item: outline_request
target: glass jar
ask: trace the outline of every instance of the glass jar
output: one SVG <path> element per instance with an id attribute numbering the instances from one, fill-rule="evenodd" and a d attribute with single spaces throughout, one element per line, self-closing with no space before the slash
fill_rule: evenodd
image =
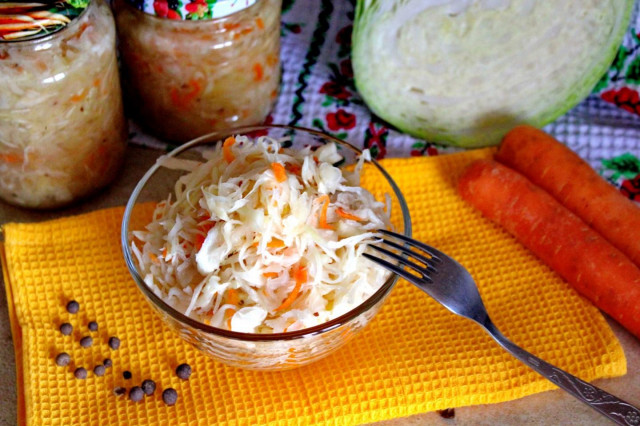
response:
<path id="1" fill-rule="evenodd" d="M 0 162 L 0 197 L 10 203 L 31 208 L 49 208 L 61 206 L 106 186 L 115 176 L 122 161 L 127 139 L 127 128 L 123 109 L 116 54 L 114 21 L 109 7 L 103 0 L 92 0 L 78 16 L 70 20 L 60 30 L 31 39 L 16 38 L 12 41 L 0 40 Z"/>
<path id="2" fill-rule="evenodd" d="M 155 1 L 151 13 L 139 10 L 126 0 L 116 0 L 114 4 L 122 61 L 123 83 L 126 102 L 132 116 L 151 134 L 166 141 L 182 143 L 212 131 L 264 122 L 277 97 L 280 74 L 280 62 L 279 57 L 281 0 L 233 1 L 217 1 L 208 6 L 204 0 L 185 1 L 186 10 L 178 11 L 168 8 L 173 2 Z M 211 7 L 245 3 L 238 11 L 217 18 Z"/>

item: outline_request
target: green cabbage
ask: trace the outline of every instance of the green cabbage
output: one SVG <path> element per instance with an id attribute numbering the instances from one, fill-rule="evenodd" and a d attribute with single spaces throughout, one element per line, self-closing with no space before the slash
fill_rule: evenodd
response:
<path id="1" fill-rule="evenodd" d="M 633 0 L 560 0 L 556 1 L 512 0 L 358 0 L 354 24 L 352 57 L 356 87 L 370 109 L 380 117 L 407 133 L 436 142 L 466 147 L 475 147 L 497 144 L 505 133 L 516 124 L 525 123 L 540 127 L 556 119 L 587 96 L 612 62 L 626 29 L 633 4 Z"/>

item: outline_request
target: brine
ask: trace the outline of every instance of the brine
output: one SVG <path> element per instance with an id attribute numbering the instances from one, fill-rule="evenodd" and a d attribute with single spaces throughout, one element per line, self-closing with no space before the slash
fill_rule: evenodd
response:
<path id="1" fill-rule="evenodd" d="M 49 208 L 62 206 L 105 186 L 115 177 L 121 163 L 126 145 L 127 127 L 124 115 L 116 54 L 114 19 L 109 8 L 102 0 L 92 0 L 83 12 L 60 30 L 34 39 L 0 41 L 0 172 L 0 197 L 10 203 L 31 208 Z"/>
<path id="2" fill-rule="evenodd" d="M 183 17 L 175 10 L 168 9 L 172 16 L 163 17 L 157 8 L 154 15 L 137 9 L 126 0 L 115 0 L 114 7 L 120 44 L 124 90 L 131 116 L 149 133 L 165 141 L 181 143 L 217 130 L 263 122 L 272 108 L 277 96 L 280 76 L 280 18 L 281 0 L 260 0 L 241 10 L 220 18 L 208 16 L 204 5 L 203 16 L 195 16 L 197 9 Z"/>

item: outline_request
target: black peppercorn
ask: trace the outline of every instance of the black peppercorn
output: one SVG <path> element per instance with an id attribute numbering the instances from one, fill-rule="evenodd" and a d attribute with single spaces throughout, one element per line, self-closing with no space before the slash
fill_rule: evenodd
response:
<path id="1" fill-rule="evenodd" d="M 73 328 L 71 324 L 69 323 L 64 323 L 62 324 L 61 324 L 59 329 L 62 334 L 67 336 L 72 334 Z"/>
<path id="2" fill-rule="evenodd" d="M 121 396 L 125 394 L 126 392 L 126 388 L 122 387 L 115 387 L 113 391 L 113 393 L 117 396 Z"/>
<path id="3" fill-rule="evenodd" d="M 156 388 L 156 384 L 153 380 L 147 379 L 142 382 L 141 387 L 145 394 L 149 396 L 153 394 L 155 392 Z"/>
<path id="4" fill-rule="evenodd" d="M 129 394 L 129 399 L 134 402 L 138 402 L 142 400 L 144 396 L 144 394 L 143 390 L 139 387 L 135 386 L 130 389 Z"/>
<path id="5" fill-rule="evenodd" d="M 184 363 L 179 365 L 176 369 L 176 374 L 179 378 L 184 380 L 188 380 L 191 374 L 191 368 L 189 364 Z"/>
<path id="6" fill-rule="evenodd" d="M 70 364 L 71 358 L 69 354 L 65 352 L 63 352 L 57 355 L 55 360 L 57 365 L 60 366 L 66 366 Z"/>
<path id="7" fill-rule="evenodd" d="M 449 409 L 439 410 L 438 413 L 440 416 L 446 419 L 450 419 L 455 417 L 455 410 L 452 408 L 447 408 Z"/>
<path id="8" fill-rule="evenodd" d="M 75 377 L 78 379 L 86 379 L 88 374 L 86 369 L 82 367 L 78 367 L 74 372 Z"/>
<path id="9" fill-rule="evenodd" d="M 96 376 L 104 376 L 106 370 L 104 365 L 100 365 L 100 364 L 95 366 L 93 371 Z"/>
<path id="10" fill-rule="evenodd" d="M 177 391 L 172 388 L 168 388 L 164 390 L 162 394 L 162 398 L 166 405 L 170 405 L 170 406 L 174 405 L 177 401 L 178 397 Z"/>
<path id="11" fill-rule="evenodd" d="M 117 350 L 120 346 L 120 339 L 116 337 L 110 337 L 108 341 L 108 343 L 109 347 L 113 350 Z"/>
<path id="12" fill-rule="evenodd" d="M 79 310 L 79 306 L 80 307 L 78 302 L 74 300 L 72 300 L 68 302 L 66 308 L 68 312 L 72 314 L 76 314 Z"/>

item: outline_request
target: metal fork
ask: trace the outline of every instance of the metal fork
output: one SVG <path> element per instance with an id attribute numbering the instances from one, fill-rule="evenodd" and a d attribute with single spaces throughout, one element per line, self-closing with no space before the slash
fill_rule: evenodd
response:
<path id="1" fill-rule="evenodd" d="M 550 364 L 519 347 L 506 338 L 492 322 L 483 303 L 474 280 L 468 271 L 455 260 L 434 248 L 405 236 L 385 230 L 378 230 L 382 234 L 400 240 L 402 244 L 382 238 L 381 243 L 397 251 L 393 251 L 374 245 L 369 246 L 399 263 L 395 264 L 367 253 L 362 254 L 367 258 L 404 278 L 425 292 L 445 307 L 457 315 L 470 319 L 480 325 L 501 346 L 519 360 L 567 392 L 618 424 L 640 426 L 640 410 L 628 403 Z"/>

